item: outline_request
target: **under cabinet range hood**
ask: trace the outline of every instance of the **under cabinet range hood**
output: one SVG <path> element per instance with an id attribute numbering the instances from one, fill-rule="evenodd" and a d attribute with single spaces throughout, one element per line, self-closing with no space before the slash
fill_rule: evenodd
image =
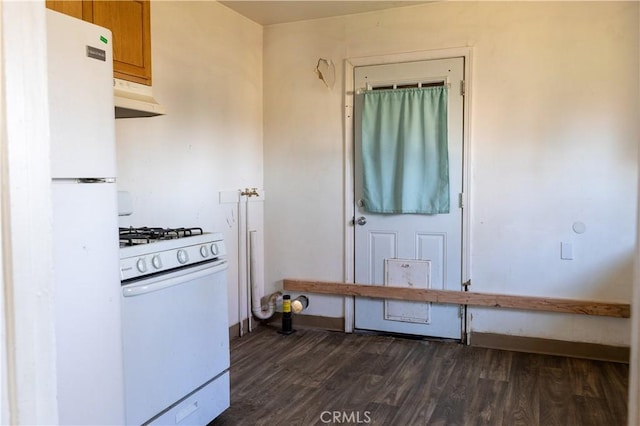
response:
<path id="1" fill-rule="evenodd" d="M 136 83 L 114 78 L 114 93 L 115 115 L 115 119 L 122 118 L 149 117 L 166 114 L 166 110 L 153 98 L 151 86 Z"/>

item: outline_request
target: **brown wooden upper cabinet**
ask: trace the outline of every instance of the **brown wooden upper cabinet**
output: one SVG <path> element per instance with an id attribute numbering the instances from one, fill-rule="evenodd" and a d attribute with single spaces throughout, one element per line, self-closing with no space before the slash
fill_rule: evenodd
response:
<path id="1" fill-rule="evenodd" d="M 106 1 L 78 0 L 46 0 L 46 6 L 51 9 L 101 26 L 110 29 L 113 37 L 114 77 L 147 85 L 151 85 L 151 63 L 150 4 L 149 0 L 128 0 Z"/>

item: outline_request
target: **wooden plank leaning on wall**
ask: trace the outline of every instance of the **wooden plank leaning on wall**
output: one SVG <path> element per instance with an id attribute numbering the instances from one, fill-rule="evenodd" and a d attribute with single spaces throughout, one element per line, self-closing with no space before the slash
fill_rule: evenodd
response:
<path id="1" fill-rule="evenodd" d="M 567 313 L 625 318 L 630 318 L 630 305 L 623 303 L 590 301 L 556 298 L 496 294 L 411 288 L 342 283 L 288 279 L 283 279 L 283 290 L 302 292 L 390 299 L 476 306 Z"/>

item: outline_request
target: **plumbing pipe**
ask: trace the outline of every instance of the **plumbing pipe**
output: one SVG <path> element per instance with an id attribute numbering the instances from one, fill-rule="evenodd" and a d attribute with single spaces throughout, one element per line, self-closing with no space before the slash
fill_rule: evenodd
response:
<path id="1" fill-rule="evenodd" d="M 243 200 L 246 204 L 246 197 L 240 192 L 238 199 L 237 208 L 238 224 L 237 222 L 238 230 L 238 238 L 237 242 L 238 246 L 238 307 L 239 329 L 239 337 L 243 337 L 244 333 L 243 304 L 243 288 L 246 288 L 246 280 L 244 276 L 245 267 L 243 267 L 243 261 L 246 255 L 246 247 L 242 242 L 246 242 L 246 238 L 243 238 L 243 231 L 247 228 L 243 223 L 244 217 L 243 219 L 241 204 Z"/>
<path id="2" fill-rule="evenodd" d="M 309 302 L 307 297 L 303 295 L 301 295 L 291 301 L 291 309 L 292 313 L 297 314 L 301 312 L 308 307 Z"/>
<path id="3" fill-rule="evenodd" d="M 257 231 L 250 231 L 249 226 L 249 198 L 253 195 L 247 190 L 245 190 L 246 195 L 245 210 L 245 235 L 246 239 L 245 252 L 246 281 L 245 283 L 246 307 L 248 326 L 248 332 L 252 333 L 252 298 L 253 290 L 251 284 L 253 277 L 253 271 L 251 266 L 252 252 L 252 245 L 254 242 L 251 238 L 252 234 Z"/>
<path id="4" fill-rule="evenodd" d="M 292 321 L 291 304 L 290 295 L 283 295 L 283 304 L 282 323 L 282 327 L 279 333 L 289 335 L 295 332 L 292 328 Z"/>
<path id="5" fill-rule="evenodd" d="M 280 292 L 275 292 L 269 296 L 267 306 L 262 306 L 260 299 L 260 293 L 255 277 L 256 266 L 257 262 L 255 253 L 256 247 L 257 231 L 249 231 L 249 246 L 250 250 L 249 261 L 249 278 L 251 283 L 252 309 L 253 315 L 262 320 L 271 318 L 275 312 L 278 297 L 282 295 Z"/>

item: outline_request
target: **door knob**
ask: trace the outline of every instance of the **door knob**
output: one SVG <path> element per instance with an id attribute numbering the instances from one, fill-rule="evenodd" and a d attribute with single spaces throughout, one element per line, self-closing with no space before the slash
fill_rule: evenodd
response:
<path id="1" fill-rule="evenodd" d="M 362 216 L 358 218 L 357 217 L 356 222 L 355 220 L 356 224 L 362 226 L 366 224 L 367 222 L 367 221 L 366 217 Z"/>

